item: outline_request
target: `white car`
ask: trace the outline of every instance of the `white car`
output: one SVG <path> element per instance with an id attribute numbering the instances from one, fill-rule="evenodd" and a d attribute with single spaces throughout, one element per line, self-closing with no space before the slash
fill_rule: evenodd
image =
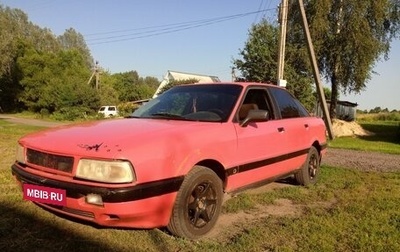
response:
<path id="1" fill-rule="evenodd" d="M 117 107 L 115 106 L 102 106 L 98 111 L 98 113 L 100 113 L 104 115 L 104 117 L 113 117 L 117 116 L 118 112 Z"/>

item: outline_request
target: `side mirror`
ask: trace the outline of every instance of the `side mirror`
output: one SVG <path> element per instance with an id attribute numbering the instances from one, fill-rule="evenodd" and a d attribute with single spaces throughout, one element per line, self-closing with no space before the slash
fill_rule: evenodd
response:
<path id="1" fill-rule="evenodd" d="M 241 127 L 245 127 L 251 122 L 255 122 L 268 121 L 269 117 L 269 115 L 268 111 L 264 110 L 249 110 L 247 117 L 243 120 L 240 124 Z"/>

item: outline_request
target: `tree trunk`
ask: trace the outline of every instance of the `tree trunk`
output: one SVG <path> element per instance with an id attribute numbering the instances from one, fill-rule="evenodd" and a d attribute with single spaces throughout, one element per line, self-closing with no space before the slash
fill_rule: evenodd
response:
<path id="1" fill-rule="evenodd" d="M 331 120 L 337 118 L 336 109 L 337 106 L 338 90 L 337 76 L 338 72 L 339 56 L 337 55 L 334 60 L 333 67 L 334 65 L 334 70 L 331 77 L 331 91 L 330 114 Z M 341 32 L 341 28 L 343 21 L 343 0 L 339 0 L 339 12 L 337 18 L 336 25 L 336 36 L 338 37 Z"/>
<path id="2" fill-rule="evenodd" d="M 333 119 L 337 118 L 336 110 L 338 93 L 338 85 L 336 76 L 336 72 L 334 72 L 331 77 L 331 88 L 330 107 L 330 111 L 329 111 L 331 119 Z"/>

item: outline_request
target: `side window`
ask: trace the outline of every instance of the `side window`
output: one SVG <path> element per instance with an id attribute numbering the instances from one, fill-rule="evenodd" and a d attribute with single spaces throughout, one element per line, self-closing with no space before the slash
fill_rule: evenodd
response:
<path id="1" fill-rule="evenodd" d="M 296 98 L 295 101 L 298 107 L 299 111 L 301 117 L 306 117 L 310 116 L 309 112 L 307 110 Z"/>
<path id="2" fill-rule="evenodd" d="M 268 95 L 265 89 L 258 88 L 254 88 L 248 90 L 242 105 L 239 110 L 239 120 L 242 120 L 246 118 L 249 110 L 252 109 L 256 109 L 265 110 L 269 112 L 270 118 L 272 117 L 271 112 L 272 114 L 268 100 Z"/>
<path id="3" fill-rule="evenodd" d="M 292 96 L 289 92 L 283 89 L 277 88 L 269 88 L 269 89 L 276 101 L 283 119 L 288 118 L 304 117 L 309 116 L 309 115 L 306 109 L 301 105 L 299 101 Z"/>

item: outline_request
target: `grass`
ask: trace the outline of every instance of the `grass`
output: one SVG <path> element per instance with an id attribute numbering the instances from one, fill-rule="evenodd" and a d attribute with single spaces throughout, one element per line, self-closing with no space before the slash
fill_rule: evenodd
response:
<path id="1" fill-rule="evenodd" d="M 281 189 L 257 195 L 248 195 L 255 203 L 259 205 L 259 198 L 271 193 L 275 198 L 288 198 L 303 206 L 303 215 L 296 217 L 268 217 L 252 224 L 225 245 L 233 251 L 238 251 L 238 245 L 244 251 L 252 251 L 254 244 L 257 244 L 258 250 L 285 251 L 397 251 L 400 247 L 399 241 L 400 237 L 400 211 L 398 207 L 400 187 L 400 174 L 363 173 L 355 171 L 331 167 L 323 167 L 321 182 L 309 188 L 293 187 L 289 191 Z"/>
<path id="2" fill-rule="evenodd" d="M 364 129 L 368 131 L 374 133 L 370 136 L 352 137 L 344 137 L 336 138 L 332 141 L 329 142 L 329 147 L 336 148 L 342 148 L 359 150 L 366 151 L 373 151 L 392 154 L 400 154 L 400 122 L 396 121 L 359 121 L 360 126 Z"/>
<path id="3" fill-rule="evenodd" d="M 244 212 L 255 214 L 260 209 L 277 204 L 276 200 L 284 198 L 291 201 L 293 207 L 300 209 L 299 214 L 294 215 L 255 217 L 249 220 L 239 220 L 242 224 L 234 224 L 222 232 L 219 238 L 191 241 L 173 237 L 162 230 L 139 230 L 99 228 L 83 223 L 79 223 L 54 215 L 23 199 L 20 191 L 10 173 L 10 167 L 14 159 L 15 144 L 18 138 L 26 133 L 39 130 L 39 127 L 11 124 L 0 120 L 0 150 L 2 154 L 0 161 L 0 215 L 0 251 L 165 251 L 341 251 L 400 251 L 400 173 L 363 172 L 335 167 L 323 166 L 319 183 L 309 187 L 291 186 L 253 193 L 245 192 L 225 202 L 223 211 L 225 215 Z M 357 141 L 351 137 L 347 142 Z"/>
<path id="4" fill-rule="evenodd" d="M 85 122 L 87 121 L 100 120 L 105 119 L 103 115 L 95 113 L 96 114 L 85 115 L 87 114 L 77 117 L 73 119 L 67 119 L 63 118 L 63 116 L 61 113 L 57 118 L 57 116 L 45 114 L 35 113 L 27 111 L 22 111 L 24 112 L 8 114 L 6 115 L 18 118 L 33 119 L 37 119 L 43 121 L 52 122 L 73 123 Z M 64 116 L 67 117 L 67 115 Z"/>

